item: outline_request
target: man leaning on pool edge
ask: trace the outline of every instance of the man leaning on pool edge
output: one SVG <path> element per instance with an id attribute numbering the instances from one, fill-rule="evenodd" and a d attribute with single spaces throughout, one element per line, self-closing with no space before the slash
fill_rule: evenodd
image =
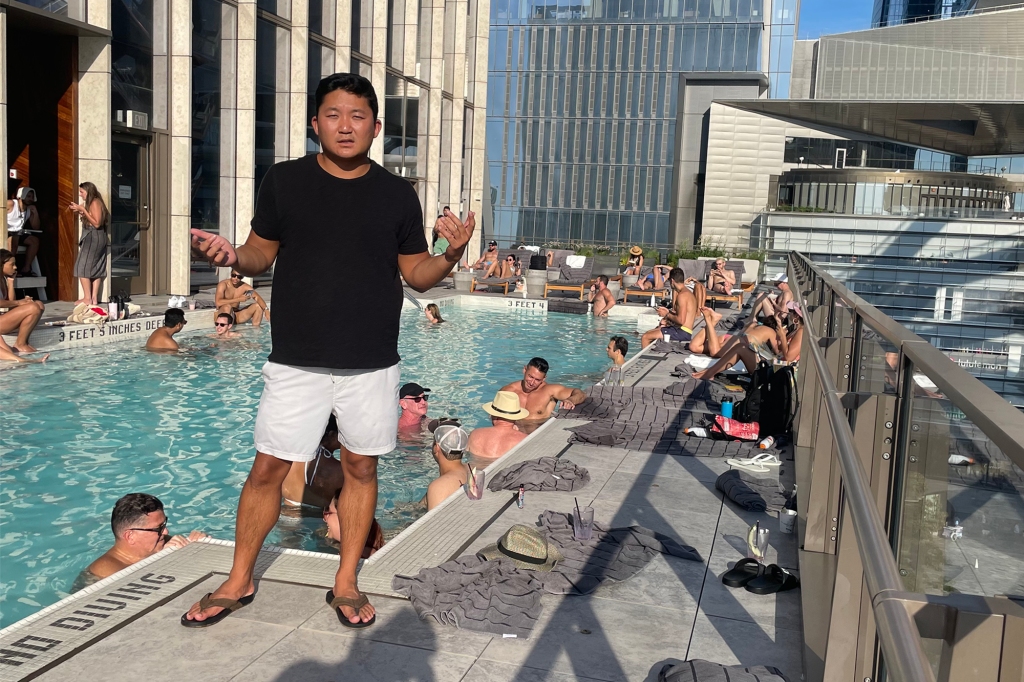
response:
<path id="1" fill-rule="evenodd" d="M 450 242 L 444 253 L 431 257 L 425 240 L 419 199 L 411 185 L 368 159 L 370 145 L 381 130 L 376 95 L 369 80 L 354 74 L 335 74 L 322 79 L 316 91 L 317 111 L 311 122 L 324 151 L 271 167 L 260 187 L 251 232 L 244 245 L 234 248 L 221 236 L 192 229 L 192 251 L 212 264 L 253 276 L 266 272 L 276 260 L 273 284 L 275 323 L 272 328 L 272 351 L 263 370 L 265 384 L 255 425 L 256 457 L 239 499 L 233 566 L 226 581 L 181 618 L 186 627 L 210 626 L 253 600 L 253 570 L 260 547 L 277 520 L 281 501 L 281 484 L 293 462 L 311 458 L 330 414 L 336 414 L 345 482 L 338 504 L 341 533 L 340 564 L 330 598 L 342 625 L 364 628 L 375 621 L 375 610 L 357 587 L 356 569 L 372 521 L 377 499 L 377 458 L 396 446 L 399 374 L 397 344 L 403 295 L 399 273 L 414 290 L 426 291 L 441 281 L 461 258 L 476 224 L 471 211 L 464 222 L 448 210 L 435 222 L 438 234 Z M 351 329 L 351 320 L 361 320 L 359 331 Z"/>

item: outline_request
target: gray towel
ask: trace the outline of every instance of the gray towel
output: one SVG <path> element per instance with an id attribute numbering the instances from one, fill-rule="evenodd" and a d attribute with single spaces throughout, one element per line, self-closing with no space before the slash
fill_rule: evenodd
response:
<path id="1" fill-rule="evenodd" d="M 539 526 L 550 541 L 558 547 L 563 557 L 550 573 L 532 572 L 542 583 L 545 591 L 555 594 L 587 594 L 594 591 L 606 580 L 623 581 L 633 576 L 646 566 L 657 552 L 700 562 L 702 557 L 694 548 L 681 544 L 664 535 L 639 526 L 611 528 L 595 520 L 592 540 L 584 541 L 575 539 L 569 514 L 545 510 L 539 517 Z"/>
<path id="2" fill-rule="evenodd" d="M 741 470 L 734 469 L 721 474 L 716 481 L 716 488 L 724 493 L 728 498 L 748 511 L 779 511 L 784 507 L 788 499 L 787 494 L 775 478 L 760 478 Z"/>
<path id="3" fill-rule="evenodd" d="M 535 460 L 530 460 L 503 469 L 492 477 L 488 487 L 493 493 L 502 490 L 517 490 L 522 485 L 528 491 L 571 491 L 583 489 L 590 480 L 590 474 L 586 469 L 564 459 L 560 460 L 553 457 L 546 457 Z"/>
<path id="4" fill-rule="evenodd" d="M 727 666 L 703 660 L 693 660 L 675 665 L 665 665 L 659 673 L 657 682 L 790 682 L 777 668 L 764 666 L 746 667 L 741 665 Z"/>
<path id="5" fill-rule="evenodd" d="M 476 556 L 467 555 L 433 568 L 422 569 L 415 577 L 395 575 L 391 584 L 395 591 L 409 598 L 421 619 L 431 619 L 440 624 L 502 636 L 509 635 L 528 638 L 541 613 L 541 584 L 534 576 L 535 572 L 520 571 L 509 559 L 499 559 L 486 561 Z"/>

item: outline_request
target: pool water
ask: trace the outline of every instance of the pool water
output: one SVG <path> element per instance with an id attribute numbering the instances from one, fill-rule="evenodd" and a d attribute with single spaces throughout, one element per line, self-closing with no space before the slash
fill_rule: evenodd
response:
<path id="1" fill-rule="evenodd" d="M 180 355 L 150 355 L 136 342 L 56 353 L 47 364 L 0 369 L 0 626 L 6 626 L 67 595 L 78 573 L 113 543 L 108 521 L 115 500 L 129 492 L 148 492 L 163 500 L 172 534 L 200 529 L 217 538 L 233 539 L 237 499 L 253 459 L 253 424 L 262 387 L 260 371 L 270 347 L 270 331 L 243 327 L 243 338 L 218 344 L 203 332 L 184 336 Z M 583 316 L 455 307 L 442 311 L 448 322 L 431 327 L 417 310 L 403 311 L 400 345 L 403 382 L 414 381 L 432 389 L 429 416 L 459 416 L 468 427 L 487 425 L 489 417 L 479 408 L 499 387 L 521 378 L 523 365 L 535 354 L 550 362 L 549 381 L 582 388 L 599 380 L 608 363 L 604 350 L 611 334 L 625 334 L 637 351 L 632 320 L 599 319 Z M 380 461 L 378 519 L 390 531 L 406 526 L 425 511 L 418 505 L 436 472 L 426 433 L 423 439 L 400 443 L 398 450 Z M 267 543 L 309 550 L 332 552 L 319 517 L 284 513 Z"/>

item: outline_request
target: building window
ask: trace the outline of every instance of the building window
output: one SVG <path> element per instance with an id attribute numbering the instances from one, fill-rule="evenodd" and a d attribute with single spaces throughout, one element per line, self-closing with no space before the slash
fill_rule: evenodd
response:
<path id="1" fill-rule="evenodd" d="M 144 112 L 152 123 L 153 111 L 154 14 L 157 3 L 141 0 L 114 0 L 111 4 L 111 30 L 113 37 L 111 41 L 111 80 L 112 114 L 115 121 L 125 123 L 124 112 L 128 110 Z M 164 15 L 166 17 L 166 2 L 162 2 Z"/>
<path id="2" fill-rule="evenodd" d="M 289 75 L 289 32 L 260 17 L 257 22 L 256 61 L 255 144 L 255 184 L 257 193 L 265 174 L 273 164 L 288 159 L 288 138 L 289 116 L 287 86 Z"/>
<path id="3" fill-rule="evenodd" d="M 334 73 L 335 53 L 333 49 L 314 41 L 310 41 L 308 50 L 307 67 L 307 129 L 306 154 L 314 154 L 320 151 L 319 141 L 312 126 L 311 120 L 317 114 L 316 107 L 315 94 L 321 79 Z"/>
<path id="4" fill-rule="evenodd" d="M 420 129 L 420 102 L 421 88 L 413 82 L 387 74 L 384 114 L 384 167 L 391 172 L 411 180 L 418 179 L 423 168 L 419 162 L 418 130 Z"/>
<path id="5" fill-rule="evenodd" d="M 257 8 L 275 15 L 284 19 L 291 19 L 291 0 L 257 0 Z"/>
<path id="6" fill-rule="evenodd" d="M 333 41 L 335 34 L 335 0 L 309 0 L 309 9 L 308 26 L 310 31 L 317 34 L 325 37 Z"/>

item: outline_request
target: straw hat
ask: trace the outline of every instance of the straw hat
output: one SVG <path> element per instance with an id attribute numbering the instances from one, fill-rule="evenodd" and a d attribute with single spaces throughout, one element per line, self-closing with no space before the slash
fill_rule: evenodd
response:
<path id="1" fill-rule="evenodd" d="M 518 568 L 530 570 L 551 571 L 559 560 L 563 558 L 557 547 L 545 538 L 537 529 L 522 525 L 513 525 L 497 542 L 484 548 L 477 555 L 486 560 L 505 558 L 511 559 Z"/>
<path id="2" fill-rule="evenodd" d="M 637 256 L 642 255 L 643 251 L 641 247 L 639 246 L 632 246 L 629 251 L 631 255 Z"/>
<path id="3" fill-rule="evenodd" d="M 529 415 L 529 411 L 521 408 L 518 397 L 515 393 L 508 391 L 498 391 L 493 401 L 482 406 L 485 412 L 493 416 L 513 421 L 524 419 Z"/>

